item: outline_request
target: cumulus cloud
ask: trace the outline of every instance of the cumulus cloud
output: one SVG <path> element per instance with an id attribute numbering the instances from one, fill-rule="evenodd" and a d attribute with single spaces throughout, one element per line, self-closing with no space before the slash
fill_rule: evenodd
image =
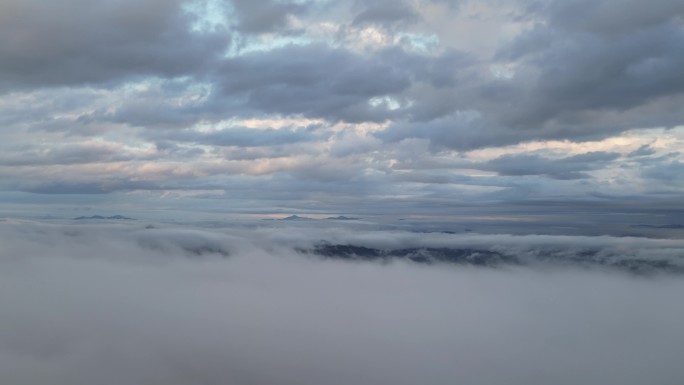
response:
<path id="1" fill-rule="evenodd" d="M 0 257 L 0 320 L 0 379 L 6 384 L 155 384 L 235 384 L 369 383 L 381 384 L 450 383 L 521 384 L 552 382 L 557 384 L 675 382 L 684 375 L 679 360 L 683 343 L 679 329 L 684 316 L 674 297 L 682 288 L 681 280 L 664 277 L 645 279 L 598 271 L 506 269 L 502 270 L 395 263 L 388 264 L 324 261 L 296 254 L 288 245 L 308 243 L 322 236 L 332 240 L 393 247 L 412 243 L 437 244 L 451 241 L 448 234 L 406 237 L 407 233 L 373 232 L 313 228 L 202 229 L 164 225 L 48 225 L 2 222 L 0 231 L 3 247 Z M 518 238 L 507 236 L 485 238 L 456 238 L 466 243 L 499 241 L 510 245 L 551 244 L 563 247 L 621 246 L 620 238 Z M 683 247 L 680 241 L 628 240 L 621 248 L 628 253 L 634 245 L 652 251 Z"/>

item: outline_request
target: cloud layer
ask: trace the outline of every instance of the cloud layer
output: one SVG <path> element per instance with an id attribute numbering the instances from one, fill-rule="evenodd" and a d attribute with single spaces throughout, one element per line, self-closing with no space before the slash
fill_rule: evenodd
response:
<path id="1" fill-rule="evenodd" d="M 683 10 L 679 1 L 663 0 L 647 5 L 634 1 L 383 1 L 135 1 L 121 0 L 105 3 L 71 0 L 56 4 L 9 0 L 0 5 L 0 188 L 3 195 L 20 195 L 38 205 L 50 199 L 41 194 L 144 194 L 175 199 L 172 205 L 201 207 L 200 212 L 236 211 L 235 207 L 274 212 L 284 210 L 333 214 L 365 212 L 361 206 L 377 207 L 376 215 L 390 214 L 379 202 L 402 201 L 394 210 L 435 215 L 445 211 L 429 209 L 434 202 L 508 204 L 519 201 L 667 203 L 681 199 L 682 102 L 684 87 L 679 71 L 684 63 Z M 223 205 L 207 198 L 199 204 L 177 197 L 200 196 L 207 191 L 222 191 Z M 297 198 L 272 199 L 273 191 L 298 193 Z M 122 206 L 149 207 L 130 198 Z"/>
<path id="2" fill-rule="evenodd" d="M 620 383 L 632 384 L 677 382 L 684 374 L 678 360 L 684 346 L 679 329 L 684 315 L 675 298 L 682 289 L 681 279 L 668 277 L 637 278 L 621 273 L 558 267 L 549 269 L 489 268 L 430 266 L 400 262 L 386 264 L 325 260 L 303 256 L 289 248 L 324 238 L 341 242 L 390 247 L 457 242 L 461 244 L 495 243 L 500 247 L 532 247 L 549 244 L 568 250 L 589 247 L 620 247 L 627 252 L 670 252 L 684 248 L 680 241 L 597 238 L 461 237 L 445 234 L 424 237 L 403 233 L 332 228 L 308 227 L 202 229 L 164 225 L 144 226 L 140 224 L 86 226 L 5 222 L 0 224 L 3 248 L 0 254 L 0 306 L 0 380 L 7 384 L 187 384 L 291 384 L 314 383 L 339 384 L 413 384 L 422 381 L 438 384 Z"/>

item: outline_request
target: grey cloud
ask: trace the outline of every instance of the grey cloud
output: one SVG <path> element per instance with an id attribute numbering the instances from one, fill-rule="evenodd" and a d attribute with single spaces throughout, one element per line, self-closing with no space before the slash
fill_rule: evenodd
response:
<path id="1" fill-rule="evenodd" d="M 144 90 L 137 92 L 126 92 L 125 86 L 117 91 L 127 94 L 123 100 L 117 100 L 117 106 L 107 105 L 102 108 L 91 113 L 82 115 L 79 119 L 80 122 L 95 121 L 108 121 L 146 128 L 186 128 L 202 120 L 216 119 L 215 115 L 210 113 L 205 106 L 206 101 L 211 95 L 210 87 L 206 84 L 197 84 L 194 79 L 174 79 L 170 80 L 161 80 L 149 85 L 145 84 Z"/>
<path id="2" fill-rule="evenodd" d="M 135 1 L 123 0 L 105 3 L 80 0 L 70 0 L 57 3 L 30 0 L 15 1 L 4 1 L 0 7 L 0 84 L 10 87 L 58 86 L 108 82 L 125 78 L 154 75 L 165 77 L 174 77 L 188 74 L 215 58 L 226 46 L 229 37 L 225 32 L 209 34 L 190 31 L 192 15 L 183 11 L 181 0 L 153 0 Z"/>
<path id="3" fill-rule="evenodd" d="M 202 148 L 195 146 L 186 146 L 175 142 L 163 140 L 159 140 L 154 143 L 155 148 L 158 154 L 156 156 L 160 159 L 162 158 L 167 160 L 186 161 L 186 162 L 192 159 L 197 159 L 202 156 L 206 155 L 208 151 Z"/>
<path id="4" fill-rule="evenodd" d="M 521 139 L 522 134 L 500 126 L 496 122 L 490 121 L 476 112 L 470 111 L 465 111 L 451 114 L 424 122 L 410 122 L 402 121 L 394 123 L 384 130 L 375 135 L 386 142 L 398 142 L 408 138 L 418 138 L 430 140 L 431 149 L 438 151 L 447 148 L 462 150 L 507 144 Z"/>
<path id="5" fill-rule="evenodd" d="M 653 155 L 657 152 L 651 146 L 651 145 L 646 144 L 641 146 L 636 150 L 628 154 L 628 157 L 639 157 Z"/>
<path id="6" fill-rule="evenodd" d="M 148 190 L 156 190 L 162 188 L 157 184 L 149 182 L 128 180 L 124 178 L 104 178 L 100 180 L 91 182 L 67 181 L 24 182 L 20 182 L 14 188 L 20 191 L 38 194 L 106 194 L 122 190 L 127 191 L 139 189 Z"/>
<path id="7" fill-rule="evenodd" d="M 605 34 L 613 36 L 638 30 L 673 21 L 684 16 L 684 5 L 681 1 L 665 0 L 657 0 L 646 3 L 638 0 L 602 0 L 598 1 L 580 0 L 554 0 L 546 4 L 553 23 L 564 28 Z"/>
<path id="8" fill-rule="evenodd" d="M 330 149 L 330 155 L 337 157 L 343 157 L 355 154 L 364 154 L 374 150 L 379 150 L 381 143 L 377 138 L 370 136 L 369 137 L 352 134 L 348 134 L 346 135 L 336 135 L 333 143 Z"/>
<path id="9" fill-rule="evenodd" d="M 430 0 L 434 3 L 441 4 L 439 3 L 444 4 L 453 9 L 455 9 L 460 6 L 463 2 L 463 0 Z"/>
<path id="10" fill-rule="evenodd" d="M 192 75 L 218 90 L 191 106 L 162 101 L 164 95 L 184 92 L 160 87 L 158 100 L 151 95 L 114 108 L 82 116 L 81 121 L 111 121 L 145 127 L 188 127 L 201 120 L 217 120 L 228 116 L 269 114 L 298 115 L 353 122 L 394 120 L 393 132 L 386 137 L 430 137 L 435 145 L 461 149 L 518 142 L 532 139 L 600 137 L 629 128 L 679 124 L 683 119 L 664 99 L 680 97 L 684 88 L 677 71 L 684 63 L 681 26 L 671 21 L 681 7 L 660 0 L 652 10 L 641 12 L 638 3 L 630 2 L 620 9 L 635 18 L 625 18 L 627 25 L 608 38 L 590 29 L 568 28 L 584 19 L 558 10 L 567 7 L 604 18 L 619 7 L 616 1 L 551 3 L 536 8 L 537 16 L 548 21 L 548 26 L 526 31 L 511 45 L 502 47 L 497 60 L 521 62 L 514 79 L 491 81 L 480 70 L 489 63 L 476 61 L 466 53 L 448 52 L 434 57 L 411 54 L 397 48 L 357 54 L 340 47 L 334 49 L 325 45 L 291 46 L 258 52 L 248 52 L 225 60 L 215 57 L 225 45 L 225 36 L 189 32 L 193 15 L 181 11 L 181 2 L 145 2 L 142 11 L 122 1 L 106 11 L 100 6 L 73 1 L 51 12 L 49 6 L 23 2 L 13 7 L 26 16 L 20 26 L 15 20 L 4 23 L 7 55 L 1 55 L 8 63 L 21 57 L 51 66 L 8 64 L 2 72 L 9 79 L 58 84 L 105 81 L 137 74 L 167 77 Z M 279 29 L 288 14 L 302 12 L 315 5 L 291 2 L 237 2 L 235 11 L 244 16 L 246 30 L 262 31 Z M 398 11 L 411 9 L 406 3 L 380 2 L 357 4 L 359 21 L 393 21 Z M 485 122 L 448 122 L 455 110 L 479 111 Z M 368 104 L 370 98 L 392 96 L 402 105 L 395 110 L 380 102 L 374 107 Z M 43 29 L 55 29 L 47 43 L 37 37 Z M 51 47 L 25 55 L 20 51 L 40 44 Z M 16 36 L 28 36 L 29 44 L 10 44 Z M 73 8 L 81 5 L 88 18 L 76 17 Z M 44 121 L 61 131 L 66 123 Z M 100 34 L 82 33 L 96 28 Z"/>
<path id="11" fill-rule="evenodd" d="M 0 164 L 7 166 L 25 166 L 48 165 L 63 165 L 123 161 L 127 161 L 133 159 L 132 155 L 123 153 L 119 147 L 109 145 L 87 144 L 73 144 L 69 145 L 52 146 L 47 148 L 34 146 L 28 146 L 17 148 L 18 151 L 8 151 L 0 155 Z"/>
<path id="12" fill-rule="evenodd" d="M 293 177 L 303 180 L 311 180 L 319 183 L 336 184 L 345 184 L 346 188 L 337 189 L 337 187 L 332 186 L 322 189 L 320 187 L 311 195 L 316 196 L 318 191 L 325 190 L 332 192 L 336 190 L 341 193 L 347 196 L 353 196 L 354 186 L 362 185 L 368 182 L 363 176 L 362 170 L 358 169 L 355 164 L 341 161 L 333 162 L 326 161 L 324 162 L 316 162 L 316 158 L 311 160 L 313 161 L 305 163 L 290 172 Z M 372 189 L 367 187 L 359 189 L 357 186 L 356 193 L 362 193 Z"/>
<path id="13" fill-rule="evenodd" d="M 405 1 L 373 0 L 375 1 L 362 1 L 357 3 L 361 9 L 352 20 L 352 24 L 356 25 L 371 24 L 377 24 L 389 27 L 395 26 L 400 23 L 406 23 L 408 24 L 416 22 L 421 18 L 412 5 Z"/>
<path id="14" fill-rule="evenodd" d="M 172 149 L 170 155 L 165 151 L 148 159 L 132 160 L 108 167 L 109 166 L 89 163 L 77 163 L 62 165 L 51 164 L 38 167 L 7 167 L 2 170 L 3 177 L 0 186 L 3 190 L 27 192 L 37 194 L 107 194 L 121 191 L 128 192 L 138 190 L 147 191 L 224 189 L 226 184 L 215 184 L 212 177 L 218 174 L 230 174 L 240 172 L 242 168 L 238 164 L 217 166 L 213 164 L 200 164 L 192 167 L 184 166 L 188 160 L 201 154 L 181 150 L 174 153 Z"/>
<path id="15" fill-rule="evenodd" d="M 203 133 L 195 131 L 186 131 L 166 133 L 162 137 L 166 140 L 174 142 L 190 142 L 207 145 L 220 146 L 227 146 L 250 147 L 271 146 L 318 140 L 323 140 L 327 137 L 321 133 L 316 133 L 311 129 L 253 129 L 242 127 L 235 127 L 207 133 Z"/>
<path id="16" fill-rule="evenodd" d="M 224 92 L 230 95 L 239 92 L 255 92 L 252 97 L 256 105 L 270 109 L 284 109 L 290 113 L 306 112 L 320 102 L 322 110 L 326 108 L 326 103 L 332 103 L 328 108 L 342 108 L 354 103 L 365 102 L 369 97 L 402 91 L 409 85 L 407 74 L 399 67 L 377 60 L 368 60 L 344 50 L 337 50 L 324 46 L 313 46 L 301 47 L 292 46 L 264 53 L 247 54 L 240 58 L 227 61 L 223 67 L 221 83 Z"/>
<path id="17" fill-rule="evenodd" d="M 503 14 L 491 8 L 502 2 L 471 3 L 468 16 L 456 8 L 419 2 L 237 1 L 228 26 L 192 32 L 197 14 L 183 11 L 186 2 L 161 0 L 98 2 L 70 0 L 51 5 L 33 0 L 0 4 L 0 86 L 5 92 L 0 100 L 0 123 L 3 127 L 0 162 L 3 188 L 44 193 L 94 192 L 184 190 L 191 194 L 208 187 L 235 192 L 224 197 L 260 210 L 259 198 L 269 207 L 317 207 L 387 213 L 440 214 L 473 200 L 498 202 L 559 196 L 576 201 L 622 199 L 621 194 L 633 194 L 639 203 L 678 196 L 681 159 L 653 156 L 653 149 L 641 148 L 622 160 L 569 158 L 550 160 L 541 155 L 511 156 L 480 165 L 468 164 L 454 152 L 533 141 L 565 139 L 578 143 L 641 128 L 679 126 L 684 122 L 683 37 L 680 3 L 656 0 L 651 7 L 632 1 L 544 1 L 517 20 L 515 5 L 507 4 Z M 489 23 L 501 23 L 501 46 L 495 58 L 479 51 L 459 52 L 446 46 L 459 43 L 439 20 L 451 20 L 451 15 L 474 25 L 472 33 L 496 34 Z M 200 132 L 201 128 L 249 119 L 322 118 L 321 128 L 262 130 L 235 128 L 214 132 Z M 115 144 L 124 150 L 87 145 L 86 137 Z M 235 37 L 246 44 L 225 53 L 229 40 Z M 460 175 L 478 170 L 491 171 L 476 179 Z M 344 126 L 338 122 L 387 124 L 383 132 L 378 124 Z M 601 183 L 601 178 L 613 172 L 615 184 Z M 287 23 L 296 18 L 299 28 L 294 32 Z M 449 12 L 435 19 L 427 11 Z M 381 46 L 394 38 L 397 46 Z M 511 43 L 511 31 L 521 31 Z M 426 19 L 415 19 L 417 9 Z M 246 173 L 264 173 L 253 179 Z"/>
<path id="18" fill-rule="evenodd" d="M 479 62 L 462 55 L 452 57 L 443 64 L 454 71 L 446 81 L 432 83 L 432 88 L 415 83 L 400 96 L 414 100 L 381 136 L 390 142 L 412 137 L 430 139 L 434 147 L 468 149 L 546 139 L 598 139 L 630 129 L 680 125 L 684 117 L 675 106 L 684 94 L 684 83 L 678 69 L 684 65 L 684 33 L 681 24 L 666 22 L 609 37 L 565 29 L 550 22 L 522 32 L 512 43 L 501 47 L 493 63 Z M 492 79 L 481 67 L 499 63 L 514 63 L 511 79 Z M 465 111 L 475 112 L 480 117 L 465 121 L 460 116 Z M 538 16 L 548 21 L 550 17 L 545 10 Z"/>
<path id="19" fill-rule="evenodd" d="M 23 192 L 26 192 L 40 194 L 74 194 L 78 195 L 85 194 L 103 194 L 110 193 L 116 189 L 108 188 L 99 183 L 79 183 L 57 182 L 49 183 L 36 183 L 24 184 L 21 186 L 13 186 L 13 188 Z"/>
<path id="20" fill-rule="evenodd" d="M 589 176 L 584 172 L 604 168 L 606 163 L 611 162 L 620 157 L 619 153 L 596 152 L 589 152 L 591 153 L 582 154 L 564 158 L 554 159 L 545 158 L 541 156 L 533 154 L 511 155 L 505 155 L 489 161 L 483 165 L 476 165 L 472 167 L 496 172 L 500 175 L 514 176 L 527 175 L 544 175 L 559 179 L 577 179 L 586 178 Z"/>
<path id="21" fill-rule="evenodd" d="M 502 109 L 499 118 L 503 124 L 515 127 L 566 127 L 566 132 L 578 136 L 587 126 L 602 130 L 598 122 L 602 114 L 607 115 L 611 111 L 626 111 L 653 103 L 661 103 L 664 98 L 683 94 L 684 84 L 677 72 L 684 63 L 684 38 L 682 26 L 674 23 L 661 22 L 642 29 L 632 29 L 609 38 L 599 35 L 559 29 L 557 24 L 551 23 L 546 27 L 538 27 L 522 34 L 516 42 L 502 49 L 500 57 L 514 59 L 523 57 L 523 63 L 538 71 L 538 76 L 530 74 L 513 83 L 513 91 L 520 99 L 510 101 L 509 107 Z M 655 110 L 648 118 L 647 127 L 666 124 Z M 585 8 L 589 14 L 602 5 L 592 3 Z M 635 7 L 632 1 L 624 7 Z M 664 103 L 660 111 L 667 112 Z"/>
<path id="22" fill-rule="evenodd" d="M 447 172 L 423 171 L 419 172 L 411 171 L 403 172 L 395 176 L 395 180 L 403 182 L 430 184 L 443 184 L 460 183 L 472 185 L 474 181 L 470 178 L 452 175 Z"/>
<path id="23" fill-rule="evenodd" d="M 138 173 L 131 171 L 116 173 L 112 173 L 90 178 L 92 181 L 85 178 L 65 180 L 64 175 L 70 173 L 65 171 L 57 172 L 54 178 L 44 177 L 38 177 L 30 181 L 8 181 L 2 184 L 3 188 L 11 190 L 44 195 L 64 195 L 75 194 L 80 195 L 126 193 L 133 191 L 140 191 L 153 192 L 168 191 L 189 192 L 205 190 L 223 190 L 230 185 L 226 180 L 219 179 L 222 173 L 228 175 L 239 172 L 240 169 L 228 167 L 213 169 L 199 166 L 194 174 L 183 173 L 178 175 L 171 171 L 163 171 L 163 177 L 148 177 L 143 173 Z"/>
<path id="24" fill-rule="evenodd" d="M 252 200 L 257 196 L 275 207 L 288 207 L 282 202 L 290 202 L 301 210 L 319 210 L 323 207 L 341 211 L 350 211 L 360 197 L 364 197 L 358 208 L 372 208 L 379 203 L 375 196 L 389 194 L 391 188 L 381 183 L 377 183 L 378 177 L 371 178 L 363 175 L 362 170 L 358 167 L 340 162 L 321 165 L 314 158 L 287 173 L 278 173 L 267 179 L 252 177 L 237 180 L 233 180 L 231 194 L 241 199 Z"/>
<path id="25" fill-rule="evenodd" d="M 421 68 L 427 68 L 427 62 L 402 52 L 362 56 L 343 49 L 335 49 L 322 45 L 290 46 L 263 52 L 247 53 L 237 57 L 224 60 L 217 71 L 211 73 L 210 83 L 203 89 L 194 89 L 192 81 L 164 81 L 144 91 L 126 94 L 126 99 L 80 116 L 79 122 L 113 122 L 148 128 L 187 128 L 200 121 L 211 122 L 237 117 L 261 117 L 273 114 L 288 116 L 294 115 L 359 122 L 368 121 L 382 121 L 395 114 L 386 105 L 372 106 L 367 102 L 374 97 L 400 93 L 410 85 L 414 78 L 420 76 L 427 82 L 448 77 L 439 66 L 425 74 L 419 74 Z"/>
<path id="26" fill-rule="evenodd" d="M 94 88 L 85 88 L 67 89 L 61 88 L 59 89 L 45 89 L 10 93 L 2 97 L 0 105 L 0 122 L 3 126 L 16 132 L 25 129 L 29 131 L 36 131 L 40 130 L 62 132 L 68 131 L 75 123 L 72 117 L 81 115 L 83 110 L 92 109 L 93 103 L 101 98 L 101 94 Z"/>
<path id="27" fill-rule="evenodd" d="M 467 52 L 450 49 L 446 49 L 438 55 L 426 55 L 408 54 L 404 50 L 397 48 L 382 50 L 377 57 L 387 63 L 393 63 L 404 68 L 411 73 L 415 79 L 414 86 L 418 83 L 425 83 L 439 90 L 443 88 L 450 89 L 466 85 L 468 78 L 472 75 L 471 70 L 482 64 Z"/>
<path id="28" fill-rule="evenodd" d="M 70 136 L 74 135 L 91 136 L 99 135 L 116 125 L 122 129 L 126 126 L 138 128 L 152 129 L 163 128 L 176 129 L 189 127 L 202 120 L 212 121 L 219 120 L 225 116 L 212 111 L 207 105 L 211 94 L 211 86 L 206 83 L 198 83 L 197 79 L 183 78 L 165 79 L 153 77 L 123 83 L 108 89 L 85 86 L 66 87 L 18 92 L 8 95 L 8 99 L 13 98 L 20 100 L 0 109 L 2 114 L 1 123 L 35 132 L 42 131 L 60 133 Z"/>
<path id="29" fill-rule="evenodd" d="M 250 0 L 231 0 L 239 20 L 236 27 L 239 31 L 247 33 L 260 33 L 271 32 L 282 29 L 287 25 L 288 16 L 302 13 L 307 10 L 307 4 L 295 1 L 267 0 L 256 1 Z"/>
<path id="30" fill-rule="evenodd" d="M 303 114 L 310 117 L 324 117 L 332 120 L 363 121 L 381 121 L 392 115 L 390 111 L 374 111 L 367 103 L 373 97 L 399 93 L 410 86 L 417 68 L 404 68 L 402 62 L 388 60 L 398 58 L 411 61 L 411 56 L 403 52 L 388 57 L 381 53 L 362 56 L 343 49 L 335 49 L 321 45 L 291 46 L 266 52 L 252 53 L 228 60 L 223 64 L 218 81 L 225 98 L 245 97 L 247 107 L 268 113 L 293 114 Z"/>
<path id="31" fill-rule="evenodd" d="M 293 203 L 314 199 L 320 201 L 334 201 L 342 196 L 347 204 L 355 197 L 383 187 L 374 180 L 365 177 L 357 159 L 332 160 L 324 156 L 309 155 L 304 152 L 298 156 L 292 156 L 293 147 L 286 151 L 264 147 L 256 147 L 264 150 L 246 154 L 244 149 L 233 152 L 229 147 L 226 151 L 214 150 L 209 154 L 205 151 L 193 151 L 192 147 L 173 146 L 161 141 L 159 152 L 146 159 L 126 163 L 111 169 L 85 164 L 77 164 L 62 166 L 52 164 L 50 169 L 22 168 L 11 167 L 4 170 L 1 189 L 42 194 L 100 194 L 138 190 L 153 191 L 170 191 L 225 190 L 231 192 L 230 199 L 243 200 L 289 200 Z M 263 145 L 250 136 L 241 139 L 257 146 Z M 251 163 L 255 159 L 264 159 L 262 165 Z M 290 159 L 282 162 L 277 157 L 286 157 Z M 296 149 L 297 143 L 289 144 Z M 278 140 L 272 137 L 265 140 Z"/>
<path id="32" fill-rule="evenodd" d="M 302 154 L 312 150 L 311 149 L 307 142 L 302 142 L 303 146 L 295 146 L 291 145 L 281 146 L 276 145 L 272 146 L 246 147 L 224 147 L 216 150 L 217 155 L 224 159 L 229 159 L 239 161 L 245 161 L 261 159 L 271 159 L 285 157 L 292 155 L 293 152 L 301 151 Z"/>
<path id="33" fill-rule="evenodd" d="M 660 185 L 660 187 L 675 187 L 675 192 L 679 192 L 680 188 L 684 187 L 684 180 L 681 175 L 684 175 L 684 164 L 683 162 L 676 160 L 653 163 L 646 166 L 643 172 L 643 175 L 650 179 L 657 181 Z"/>

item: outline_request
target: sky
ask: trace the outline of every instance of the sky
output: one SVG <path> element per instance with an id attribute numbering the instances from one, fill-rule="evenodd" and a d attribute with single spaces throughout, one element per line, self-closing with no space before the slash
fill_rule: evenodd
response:
<path id="1" fill-rule="evenodd" d="M 462 215 L 516 219 L 526 214 L 556 216 L 571 212 L 595 215 L 622 215 L 640 223 L 671 223 L 684 213 L 684 166 L 684 2 L 673 0 L 404 0 L 259 0 L 100 0 L 4 0 L 0 10 L 0 217 L 73 217 L 84 213 L 127 214 L 132 216 L 209 218 L 349 215 L 385 217 L 450 218 Z"/>
<path id="2" fill-rule="evenodd" d="M 89 0 L 1 0 L 0 13 L 0 383 L 12 385 L 301 384 L 627 385 L 684 383 L 684 309 L 679 305 L 684 287 L 684 1 L 678 0 Z M 136 219 L 89 219 L 117 214 Z"/>

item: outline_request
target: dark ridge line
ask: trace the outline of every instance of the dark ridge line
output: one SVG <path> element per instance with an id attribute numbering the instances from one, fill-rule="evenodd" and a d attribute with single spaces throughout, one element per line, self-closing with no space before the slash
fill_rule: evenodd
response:
<path id="1" fill-rule="evenodd" d="M 562 249 L 553 248 L 538 250 L 521 257 L 493 250 L 468 248 L 428 247 L 418 247 L 394 249 L 383 249 L 347 244 L 334 244 L 323 241 L 316 244 L 311 248 L 300 248 L 294 249 L 301 254 L 312 255 L 326 259 L 388 263 L 394 260 L 402 260 L 422 264 L 433 264 L 442 263 L 458 265 L 467 265 L 479 267 L 528 266 L 540 265 L 573 266 L 581 268 L 601 267 L 612 268 L 628 272 L 637 275 L 648 275 L 660 273 L 684 274 L 684 267 L 663 259 L 657 260 L 649 260 L 641 258 L 623 258 L 613 252 L 592 248 L 569 253 Z"/>

